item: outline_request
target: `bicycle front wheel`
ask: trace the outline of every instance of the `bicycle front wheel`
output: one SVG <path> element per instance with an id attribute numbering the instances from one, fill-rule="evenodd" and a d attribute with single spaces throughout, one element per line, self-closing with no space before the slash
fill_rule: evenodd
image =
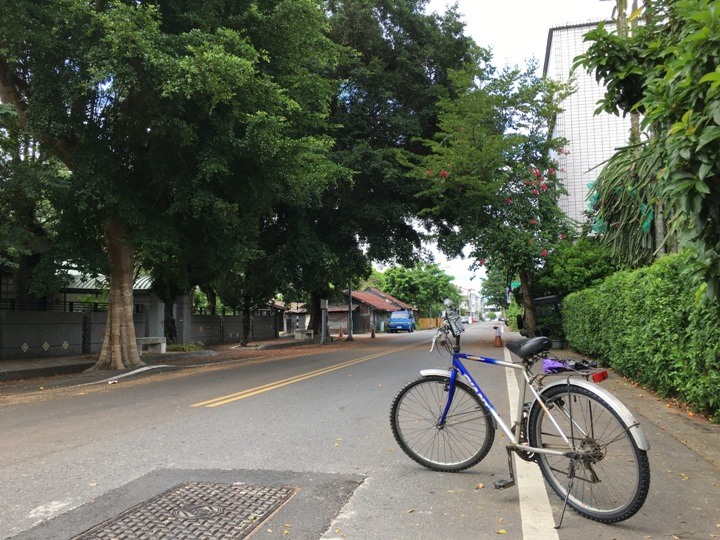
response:
<path id="1" fill-rule="evenodd" d="M 650 481 L 649 461 L 646 452 L 638 447 L 629 431 L 629 427 L 609 404 L 591 390 L 571 384 L 550 388 L 541 395 L 548 413 L 536 401 L 531 410 L 528 421 L 529 439 L 531 446 L 562 451 L 576 450 L 576 459 L 572 460 L 567 457 L 548 454 L 536 453 L 536 459 L 546 480 L 556 493 L 581 515 L 603 523 L 613 523 L 625 520 L 634 515 L 642 506 L 648 493 Z M 556 422 L 571 444 L 565 443 L 550 418 Z"/>
<path id="2" fill-rule="evenodd" d="M 441 425 L 438 421 L 448 398 L 449 378 L 441 376 L 425 376 L 411 382 L 399 392 L 392 404 L 390 417 L 393 434 L 399 445 L 410 458 L 430 469 L 447 472 L 458 472 L 474 466 L 486 456 L 493 443 L 495 431 L 490 414 L 475 392 L 465 383 L 457 381 L 453 398 L 445 422 Z"/>

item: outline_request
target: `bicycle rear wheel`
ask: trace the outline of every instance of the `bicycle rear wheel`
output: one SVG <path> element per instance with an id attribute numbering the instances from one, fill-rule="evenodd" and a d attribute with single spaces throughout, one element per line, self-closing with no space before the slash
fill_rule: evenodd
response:
<path id="1" fill-rule="evenodd" d="M 575 449 L 581 451 L 581 457 L 574 462 L 574 479 L 569 479 L 571 460 L 563 456 L 536 453 L 536 459 L 545 478 L 555 492 L 573 508 L 583 516 L 604 523 L 614 523 L 628 519 L 642 507 L 649 489 L 650 479 L 649 461 L 646 452 L 638 447 L 621 416 L 605 401 L 591 390 L 571 384 L 550 388 L 541 396 L 549 412 L 549 416 L 536 401 L 532 407 L 528 422 L 530 446 L 566 451 L 570 449 L 561 437 L 550 419 L 551 415 Z"/>
<path id="2" fill-rule="evenodd" d="M 412 381 L 401 390 L 393 401 L 390 418 L 394 437 L 405 453 L 415 461 L 430 469 L 447 472 L 458 472 L 474 466 L 486 456 L 493 443 L 495 431 L 489 412 L 472 389 L 464 383 L 457 381 L 454 396 L 444 424 L 439 426 L 438 421 L 447 400 L 449 378 L 441 376 L 425 376 Z"/>

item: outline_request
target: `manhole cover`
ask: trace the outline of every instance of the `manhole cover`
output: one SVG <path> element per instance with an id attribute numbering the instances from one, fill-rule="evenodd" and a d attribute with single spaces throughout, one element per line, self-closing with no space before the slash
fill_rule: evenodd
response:
<path id="1" fill-rule="evenodd" d="M 129 509 L 119 515 L 76 536 L 73 540 L 155 540 L 159 539 L 186 540 L 219 540 L 244 538 L 255 528 L 295 494 L 296 489 L 291 487 L 277 488 L 236 483 L 230 484 L 192 482 L 179 485 L 147 501 Z"/>

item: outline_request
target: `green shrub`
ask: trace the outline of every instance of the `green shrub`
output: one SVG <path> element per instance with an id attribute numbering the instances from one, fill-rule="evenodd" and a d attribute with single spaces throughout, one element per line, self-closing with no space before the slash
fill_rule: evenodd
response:
<path id="1" fill-rule="evenodd" d="M 720 342 L 717 338 L 720 304 L 703 296 L 698 300 L 694 294 L 701 283 L 687 274 L 688 254 L 666 256 L 649 267 L 633 271 L 622 271 L 608 277 L 598 285 L 566 296 L 562 304 L 564 331 L 568 342 L 572 348 L 597 360 L 664 396 L 676 397 L 720 419 Z"/>
<path id="2" fill-rule="evenodd" d="M 197 342 L 189 344 L 176 344 L 168 345 L 165 349 L 169 352 L 193 352 L 197 351 L 204 350 L 205 346 L 202 342 Z"/>

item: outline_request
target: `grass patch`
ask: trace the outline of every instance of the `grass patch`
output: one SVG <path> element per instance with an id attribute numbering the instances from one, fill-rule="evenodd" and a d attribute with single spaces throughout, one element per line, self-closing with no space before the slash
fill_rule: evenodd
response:
<path id="1" fill-rule="evenodd" d="M 201 341 L 189 344 L 173 344 L 166 347 L 166 352 L 194 352 L 204 350 L 204 345 Z"/>

